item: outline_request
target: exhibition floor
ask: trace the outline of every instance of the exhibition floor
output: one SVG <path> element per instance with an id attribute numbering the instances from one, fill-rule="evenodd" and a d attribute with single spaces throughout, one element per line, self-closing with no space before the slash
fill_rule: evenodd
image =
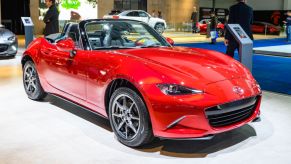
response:
<path id="1" fill-rule="evenodd" d="M 0 60 L 0 100 L 1 104 L 0 111 L 0 163 L 43 163 L 112 163 L 116 164 L 129 163 L 168 163 L 166 164 L 177 163 L 229 163 L 234 164 L 257 163 L 272 164 L 276 163 L 285 164 L 290 163 L 291 145 L 290 135 L 291 137 L 291 98 L 290 96 L 267 92 L 263 92 L 263 99 L 261 108 L 262 114 L 262 121 L 257 123 L 251 123 L 233 131 L 217 135 L 215 138 L 209 141 L 185 141 L 157 140 L 152 144 L 142 148 L 134 149 L 124 146 L 116 140 L 107 120 L 90 113 L 79 107 L 57 98 L 49 96 L 44 102 L 36 102 L 28 99 L 22 86 L 20 59 L 20 54 L 14 59 L 4 60 Z"/>

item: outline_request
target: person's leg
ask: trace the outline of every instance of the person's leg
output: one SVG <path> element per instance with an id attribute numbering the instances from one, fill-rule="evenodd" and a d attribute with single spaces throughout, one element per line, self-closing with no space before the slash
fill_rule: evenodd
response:
<path id="1" fill-rule="evenodd" d="M 196 33 L 197 30 L 196 23 L 194 20 L 192 23 L 192 33 Z"/>
<path id="2" fill-rule="evenodd" d="M 234 56 L 235 47 L 229 45 L 228 47 L 227 45 L 227 49 L 226 54 L 227 55 L 233 58 Z"/>
<path id="3" fill-rule="evenodd" d="M 234 41 L 228 43 L 230 44 L 227 46 L 226 56 L 227 55 L 233 58 L 234 56 L 234 54 L 235 50 L 239 48 L 238 44 Z"/>
<path id="4" fill-rule="evenodd" d="M 290 42 L 291 42 L 291 26 L 287 26 L 287 41 Z"/>

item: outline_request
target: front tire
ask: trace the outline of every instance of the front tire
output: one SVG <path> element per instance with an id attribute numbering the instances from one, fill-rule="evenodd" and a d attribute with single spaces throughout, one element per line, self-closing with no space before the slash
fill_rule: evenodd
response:
<path id="1" fill-rule="evenodd" d="M 111 97 L 109 107 L 109 117 L 111 126 L 118 140 L 125 145 L 131 147 L 136 147 L 144 145 L 150 142 L 154 138 L 153 135 L 148 112 L 147 108 L 141 97 L 134 91 L 128 88 L 120 88 L 115 91 Z"/>
<path id="2" fill-rule="evenodd" d="M 31 61 L 27 61 L 24 66 L 23 71 L 23 83 L 25 91 L 28 97 L 33 100 L 41 100 L 45 98 L 47 94 L 46 94 L 41 85 L 38 75 L 37 71 L 33 62 Z"/>

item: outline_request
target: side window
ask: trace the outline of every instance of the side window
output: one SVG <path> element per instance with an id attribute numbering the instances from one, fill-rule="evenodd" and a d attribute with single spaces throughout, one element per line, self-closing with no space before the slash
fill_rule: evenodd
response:
<path id="1" fill-rule="evenodd" d="M 77 46 L 79 46 L 79 39 L 80 35 L 78 26 L 79 25 L 75 24 L 73 25 L 72 25 L 69 31 L 68 36 L 68 37 L 72 38 L 76 45 Z"/>
<path id="2" fill-rule="evenodd" d="M 127 16 L 134 17 L 139 17 L 139 13 L 135 11 L 128 13 Z"/>
<path id="3" fill-rule="evenodd" d="M 147 15 L 145 12 L 139 12 L 139 16 L 142 17 L 148 17 L 148 13 Z"/>

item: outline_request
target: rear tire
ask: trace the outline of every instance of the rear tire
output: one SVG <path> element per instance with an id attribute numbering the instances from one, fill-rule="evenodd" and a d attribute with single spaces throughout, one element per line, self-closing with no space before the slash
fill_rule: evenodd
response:
<path id="1" fill-rule="evenodd" d="M 164 33 L 165 29 L 165 25 L 162 23 L 157 23 L 154 28 L 157 32 L 161 34 Z"/>
<path id="2" fill-rule="evenodd" d="M 23 71 L 23 83 L 25 91 L 28 97 L 33 100 L 41 100 L 45 98 L 47 94 L 43 89 L 41 85 L 37 71 L 33 62 L 31 61 L 27 61 L 24 66 Z"/>
<path id="3" fill-rule="evenodd" d="M 141 97 L 134 91 L 128 88 L 123 87 L 116 90 L 113 94 L 110 99 L 109 110 L 109 118 L 111 126 L 118 140 L 123 144 L 130 147 L 138 147 L 146 144 L 152 141 L 154 137 L 152 131 L 152 129 L 147 108 Z"/>

